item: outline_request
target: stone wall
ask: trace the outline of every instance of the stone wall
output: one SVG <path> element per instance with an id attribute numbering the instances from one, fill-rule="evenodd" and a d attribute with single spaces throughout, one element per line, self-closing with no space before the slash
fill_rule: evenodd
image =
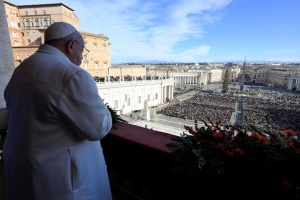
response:
<path id="1" fill-rule="evenodd" d="M 1 0 L 0 3 L 0 45 L 0 97 L 0 130 L 7 127 L 7 125 L 8 119 L 7 121 L 6 105 L 4 99 L 4 90 L 11 76 L 14 69 L 14 64 L 12 51 L 9 34 L 8 26 L 5 13 L 5 9 L 3 0 Z"/>

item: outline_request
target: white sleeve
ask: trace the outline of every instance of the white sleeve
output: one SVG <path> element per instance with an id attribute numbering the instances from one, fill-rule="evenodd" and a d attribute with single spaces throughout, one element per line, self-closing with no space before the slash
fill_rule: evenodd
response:
<path id="1" fill-rule="evenodd" d="M 81 137 L 91 141 L 99 140 L 108 134 L 112 126 L 112 119 L 110 113 L 99 94 L 96 84 L 92 77 L 87 72 L 83 71 L 79 71 L 71 77 L 64 89 L 59 105 L 59 110 L 63 118 L 70 127 Z"/>

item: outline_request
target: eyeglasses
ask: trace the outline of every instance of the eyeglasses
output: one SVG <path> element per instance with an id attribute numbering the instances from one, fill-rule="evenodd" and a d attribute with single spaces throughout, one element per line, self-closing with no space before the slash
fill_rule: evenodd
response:
<path id="1" fill-rule="evenodd" d="M 89 53 L 89 51 L 86 47 L 81 45 L 77 40 L 74 40 L 78 45 L 82 47 L 82 55 L 85 56 Z"/>

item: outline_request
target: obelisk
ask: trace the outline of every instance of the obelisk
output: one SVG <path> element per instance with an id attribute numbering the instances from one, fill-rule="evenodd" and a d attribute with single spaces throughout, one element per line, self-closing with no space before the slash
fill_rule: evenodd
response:
<path id="1" fill-rule="evenodd" d="M 241 81 L 240 86 L 240 93 L 242 93 L 244 88 L 245 75 L 246 65 L 246 55 L 245 57 L 244 64 L 243 65 L 243 69 Z"/>

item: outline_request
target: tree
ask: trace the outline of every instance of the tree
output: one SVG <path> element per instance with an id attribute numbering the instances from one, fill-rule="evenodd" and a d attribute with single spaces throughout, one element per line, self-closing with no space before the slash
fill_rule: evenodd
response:
<path id="1" fill-rule="evenodd" d="M 229 72 L 227 68 L 226 70 L 223 82 L 222 92 L 224 93 L 228 93 L 229 78 Z"/>

